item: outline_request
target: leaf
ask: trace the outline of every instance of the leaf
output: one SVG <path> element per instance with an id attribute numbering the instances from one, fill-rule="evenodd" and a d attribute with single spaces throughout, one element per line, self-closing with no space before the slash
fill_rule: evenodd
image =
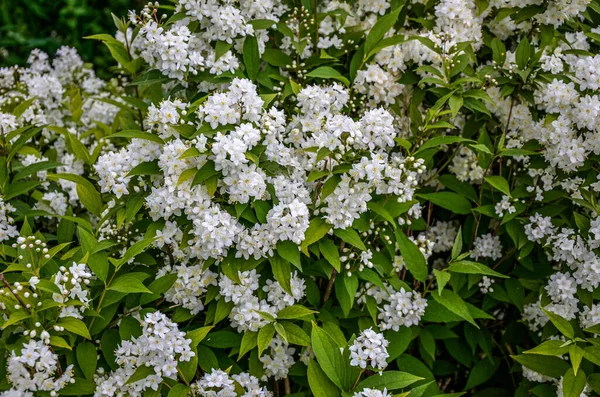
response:
<path id="1" fill-rule="evenodd" d="M 335 385 L 343 390 L 342 383 L 345 377 L 345 366 L 343 357 L 338 346 L 328 334 L 322 329 L 313 324 L 313 328 L 311 334 L 312 347 L 316 358 L 322 370 Z"/>
<path id="2" fill-rule="evenodd" d="M 100 193 L 95 188 L 93 184 L 85 178 L 79 175 L 64 173 L 62 174 L 49 174 L 46 178 L 53 180 L 63 179 L 71 181 L 77 184 L 76 190 L 79 198 L 84 207 L 94 214 L 99 216 L 102 213 L 103 203 Z"/>
<path id="3" fill-rule="evenodd" d="M 123 138 L 148 140 L 160 144 L 164 144 L 164 141 L 158 136 L 152 133 L 146 132 L 139 130 L 123 130 L 107 136 L 105 137 L 110 139 L 115 138 Z"/>
<path id="4" fill-rule="evenodd" d="M 284 308 L 277 313 L 277 319 L 297 319 L 317 313 L 317 312 L 309 309 L 301 305 L 293 305 Z"/>
<path id="5" fill-rule="evenodd" d="M 560 340 L 548 340 L 543 342 L 539 345 L 532 349 L 523 352 L 526 354 L 533 354 L 553 356 L 560 356 L 567 353 L 569 350 L 569 346 L 564 346 L 564 342 Z"/>
<path id="6" fill-rule="evenodd" d="M 13 179 L 13 183 L 29 176 L 29 175 L 36 174 L 41 171 L 44 171 L 49 169 L 56 168 L 62 166 L 62 164 L 57 162 L 49 161 L 43 161 L 41 162 L 34 163 L 23 168 L 15 175 Z"/>
<path id="7" fill-rule="evenodd" d="M 489 176 L 491 177 L 486 177 L 484 178 L 486 182 L 487 182 L 492 186 L 501 192 L 510 197 L 511 196 L 509 184 L 505 178 L 501 176 Z"/>
<path id="8" fill-rule="evenodd" d="M 71 317 L 64 317 L 58 321 L 57 325 L 65 328 L 65 330 L 71 332 L 75 334 L 83 337 L 91 341 L 91 336 L 87 327 L 81 320 Z"/>
<path id="9" fill-rule="evenodd" d="M 88 395 L 93 394 L 96 389 L 96 383 L 92 380 L 74 377 L 74 383 L 68 383 L 65 387 L 61 389 L 58 395 L 63 396 L 75 396 Z"/>
<path id="10" fill-rule="evenodd" d="M 190 346 L 192 347 L 196 347 L 208 334 L 214 327 L 212 326 L 206 326 L 204 327 L 198 328 L 187 332 L 186 335 L 186 339 L 190 339 L 191 341 Z"/>
<path id="11" fill-rule="evenodd" d="M 350 84 L 349 80 L 345 77 L 339 72 L 331 67 L 327 66 L 321 66 L 317 68 L 306 74 L 306 77 L 311 77 L 327 79 L 333 79 L 337 80 L 341 82 L 347 86 Z"/>
<path id="12" fill-rule="evenodd" d="M 396 231 L 396 241 L 401 253 L 407 268 L 416 280 L 424 282 L 428 275 L 428 267 L 424 255 L 414 243 L 398 228 Z"/>
<path id="13" fill-rule="evenodd" d="M 267 348 L 273 338 L 275 332 L 275 328 L 273 323 L 269 323 L 261 328 L 258 333 L 257 341 L 258 349 L 258 356 L 260 357 L 265 349 Z"/>
<path id="14" fill-rule="evenodd" d="M 5 195 L 4 200 L 7 201 L 22 194 L 26 194 L 27 193 L 41 184 L 41 181 L 22 181 L 20 182 L 13 182 L 9 184 Z"/>
<path id="15" fill-rule="evenodd" d="M 330 264 L 339 272 L 341 271 L 341 264 L 339 252 L 338 248 L 332 240 L 328 239 L 323 239 L 319 241 L 319 249 L 321 253 Z"/>
<path id="16" fill-rule="evenodd" d="M 558 357 L 533 354 L 520 354 L 522 355 L 510 356 L 516 361 L 522 365 L 530 369 L 543 375 L 555 378 L 561 378 L 570 367 L 568 363 Z"/>
<path id="17" fill-rule="evenodd" d="M 368 55 L 383 38 L 388 31 L 393 27 L 397 20 L 402 7 L 397 8 L 388 14 L 381 17 L 377 21 L 371 29 L 368 34 L 364 45 L 364 53 Z"/>
<path id="18" fill-rule="evenodd" d="M 472 274 L 477 274 L 484 275 L 501 278 L 509 278 L 508 276 L 504 275 L 493 270 L 487 266 L 483 264 L 471 261 L 463 260 L 454 262 L 449 265 L 448 270 L 455 273 Z"/>
<path id="19" fill-rule="evenodd" d="M 148 377 L 149 376 L 155 375 L 156 373 L 153 367 L 145 366 L 145 365 L 137 368 L 133 375 L 129 378 L 125 384 L 126 385 L 128 385 L 144 379 Z"/>
<path id="20" fill-rule="evenodd" d="M 463 196 L 457 194 L 452 192 L 436 192 L 434 193 L 425 193 L 417 194 L 417 197 L 430 201 L 434 204 L 438 206 L 449 210 L 457 214 L 471 214 L 471 205 L 468 199 Z"/>
<path id="21" fill-rule="evenodd" d="M 257 346 L 257 339 L 258 333 L 256 332 L 245 332 L 242 338 L 240 349 L 238 356 L 238 360 L 255 347 Z"/>
<path id="22" fill-rule="evenodd" d="M 516 52 L 516 61 L 518 66 L 522 71 L 526 68 L 529 61 L 530 55 L 530 45 L 527 37 L 523 37 L 517 47 Z"/>
<path id="23" fill-rule="evenodd" d="M 244 64 L 246 68 L 246 72 L 250 80 L 255 80 L 258 74 L 260 63 L 260 57 L 257 38 L 253 36 L 247 35 L 244 41 L 243 50 L 243 58 Z"/>
<path id="24" fill-rule="evenodd" d="M 416 382 L 425 379 L 423 378 L 406 372 L 396 371 L 385 371 L 380 374 L 375 374 L 362 381 L 357 387 L 357 390 L 361 390 L 366 388 L 370 388 L 382 390 L 386 388 L 389 390 L 394 390 L 404 388 Z"/>
<path id="25" fill-rule="evenodd" d="M 66 348 L 64 349 L 72 350 L 71 346 L 68 344 L 64 338 L 57 336 L 53 335 L 51 336 L 50 337 L 50 345 L 61 348 Z"/>
<path id="26" fill-rule="evenodd" d="M 277 244 L 277 253 L 284 259 L 291 263 L 300 270 L 302 270 L 301 263 L 300 255 L 300 251 L 298 245 L 288 240 L 283 241 L 279 241 Z"/>
<path id="27" fill-rule="evenodd" d="M 563 397 L 580 397 L 584 390 L 586 385 L 586 376 L 582 369 L 578 371 L 577 375 L 575 375 L 574 370 L 571 367 L 564 375 L 562 381 Z"/>
<path id="28" fill-rule="evenodd" d="M 289 262 L 283 259 L 276 254 L 269 259 L 269 260 L 273 274 L 276 280 L 281 286 L 285 292 L 287 292 L 290 296 L 294 296 L 293 295 L 291 284 L 291 267 Z"/>
<path id="29" fill-rule="evenodd" d="M 78 343 L 76 350 L 76 355 L 78 364 L 84 375 L 86 379 L 93 380 L 93 377 L 96 370 L 97 362 L 97 352 L 95 347 L 92 343 L 88 342 Z"/>
<path id="30" fill-rule="evenodd" d="M 336 236 L 346 243 L 347 243 L 365 252 L 367 249 L 362 240 L 360 236 L 355 229 L 351 228 L 347 228 L 345 229 L 334 229 L 333 233 Z"/>
<path id="31" fill-rule="evenodd" d="M 479 327 L 473 318 L 468 308 L 462 298 L 452 291 L 445 289 L 439 294 L 432 294 L 433 298 L 439 303 L 455 314 L 472 324 L 479 329 Z"/>
<path id="32" fill-rule="evenodd" d="M 464 390 L 467 390 L 480 385 L 484 383 L 489 380 L 499 367 L 500 362 L 497 360 L 492 361 L 486 358 L 477 362 L 469 374 Z"/>
<path id="33" fill-rule="evenodd" d="M 445 286 L 447 284 L 451 277 L 450 273 L 434 269 L 433 271 L 437 281 L 438 285 L 438 291 L 440 295 Z"/>
<path id="34" fill-rule="evenodd" d="M 560 316 L 543 308 L 542 309 L 548 317 L 554 326 L 565 336 L 570 339 L 572 339 L 575 337 L 573 328 L 567 320 Z"/>
<path id="35" fill-rule="evenodd" d="M 318 241 L 327 234 L 327 232 L 333 227 L 328 224 L 322 219 L 318 217 L 316 217 L 310 220 L 309 226 L 305 232 L 305 237 L 301 244 L 301 250 L 306 256 L 310 256 L 308 250 L 308 246 Z"/>
<path id="36" fill-rule="evenodd" d="M 107 289 L 110 290 L 126 293 L 153 293 L 137 278 L 129 274 L 123 274 L 113 281 Z"/>
<path id="37" fill-rule="evenodd" d="M 280 323 L 283 327 L 286 333 L 287 337 L 289 343 L 302 346 L 310 346 L 311 342 L 310 338 L 306 332 L 302 328 L 295 324 L 287 321 L 284 321 Z"/>
<path id="38" fill-rule="evenodd" d="M 170 390 L 167 397 L 186 397 L 188 396 L 190 391 L 190 387 L 180 383 L 179 383 L 175 385 L 170 389 Z"/>
<path id="39" fill-rule="evenodd" d="M 2 325 L 2 329 L 4 329 L 11 325 L 17 324 L 18 323 L 25 319 L 30 317 L 30 314 L 23 310 L 20 310 L 13 312 L 9 317 L 7 321 Z"/>
<path id="40" fill-rule="evenodd" d="M 342 308 L 343 313 L 344 317 L 348 317 L 349 313 L 353 306 L 355 298 L 358 288 L 358 277 L 354 273 L 350 276 L 343 274 L 339 274 L 335 280 L 335 294 Z"/>
<path id="41" fill-rule="evenodd" d="M 339 390 L 333 382 L 329 379 L 325 373 L 321 368 L 313 359 L 309 359 L 307 374 L 308 378 L 309 385 L 313 395 L 316 397 L 336 397 L 340 395 Z"/>

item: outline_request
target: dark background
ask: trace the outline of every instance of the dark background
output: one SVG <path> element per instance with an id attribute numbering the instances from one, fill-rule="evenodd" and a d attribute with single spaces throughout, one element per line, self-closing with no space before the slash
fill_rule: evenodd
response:
<path id="1" fill-rule="evenodd" d="M 0 0 L 0 60 L 0 66 L 21 65 L 25 64 L 30 51 L 35 48 L 39 48 L 52 56 L 57 49 L 63 45 L 75 47 L 86 62 L 93 62 L 97 72 L 106 73 L 107 67 L 114 63 L 107 49 L 99 41 L 82 39 L 86 36 L 99 33 L 108 33 L 112 35 L 116 30 L 111 16 L 111 12 L 120 17 L 126 17 L 129 9 L 139 10 L 148 0 Z"/>

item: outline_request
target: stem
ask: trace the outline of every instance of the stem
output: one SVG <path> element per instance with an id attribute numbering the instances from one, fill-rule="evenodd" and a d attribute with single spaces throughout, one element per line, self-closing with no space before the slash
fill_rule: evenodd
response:
<path id="1" fill-rule="evenodd" d="M 337 270 L 334 268 L 332 271 L 331 277 L 327 286 L 323 299 L 323 304 L 325 304 L 328 300 L 331 294 L 335 279 L 337 274 Z"/>

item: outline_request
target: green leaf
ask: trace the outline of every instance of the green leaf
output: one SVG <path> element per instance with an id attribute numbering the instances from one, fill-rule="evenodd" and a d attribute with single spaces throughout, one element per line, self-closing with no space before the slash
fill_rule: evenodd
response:
<path id="1" fill-rule="evenodd" d="M 586 385 L 586 375 L 583 370 L 579 370 L 575 376 L 574 370 L 571 367 L 564 375 L 562 382 L 563 394 L 564 397 L 580 397 Z"/>
<path id="2" fill-rule="evenodd" d="M 439 294 L 432 293 L 432 297 L 439 303 L 455 314 L 472 324 L 476 327 L 479 328 L 468 308 L 462 298 L 452 291 L 445 289 Z"/>
<path id="3" fill-rule="evenodd" d="M 395 390 L 404 388 L 416 382 L 425 379 L 423 378 L 406 372 L 396 371 L 385 371 L 380 374 L 375 374 L 362 381 L 357 387 L 357 390 L 368 388 L 383 390 L 385 387 L 388 390 Z"/>
<path id="4" fill-rule="evenodd" d="M 20 195 L 25 194 L 29 192 L 33 189 L 40 185 L 42 183 L 39 181 L 22 181 L 20 182 L 13 182 L 9 184 L 4 198 L 3 199 L 7 201 Z"/>
<path id="5" fill-rule="evenodd" d="M 4 329 L 11 325 L 17 324 L 18 323 L 30 317 L 30 314 L 28 313 L 24 310 L 20 310 L 13 312 L 9 317 L 7 321 L 2 324 L 2 329 Z"/>
<path id="6" fill-rule="evenodd" d="M 522 355 L 510 356 L 516 361 L 522 365 L 534 371 L 543 375 L 555 378 L 559 378 L 563 376 L 567 370 L 571 369 L 567 362 L 558 357 L 533 354 L 520 354 Z"/>
<path id="7" fill-rule="evenodd" d="M 565 336 L 570 339 L 572 339 L 575 337 L 573 328 L 567 320 L 560 316 L 543 308 L 542 309 L 548 317 L 554 326 Z"/>
<path id="8" fill-rule="evenodd" d="M 301 305 L 293 305 L 284 308 L 277 313 L 277 319 L 297 319 L 317 313 L 317 312 L 309 309 Z"/>
<path id="9" fill-rule="evenodd" d="M 79 175 L 65 173 L 63 174 L 51 174 L 47 175 L 47 178 L 53 180 L 64 179 L 77 183 L 76 189 L 79 199 L 85 208 L 94 214 L 99 216 L 102 213 L 103 203 L 100 193 L 95 188 L 93 184 L 85 178 Z"/>
<path id="10" fill-rule="evenodd" d="M 529 61 L 530 55 L 530 45 L 527 37 L 523 37 L 517 47 L 516 52 L 516 61 L 518 66 L 522 71 L 526 68 Z"/>
<path id="11" fill-rule="evenodd" d="M 49 161 L 44 161 L 40 162 L 34 163 L 19 170 L 19 172 L 15 175 L 13 179 L 13 183 L 20 180 L 25 178 L 33 174 L 50 169 L 55 168 L 62 166 L 62 164 L 57 162 Z"/>
<path id="12" fill-rule="evenodd" d="M 258 333 L 256 332 L 245 332 L 242 338 L 240 349 L 238 356 L 238 360 L 255 347 L 257 346 L 257 341 Z"/>
<path id="13" fill-rule="evenodd" d="M 464 390 L 467 390 L 480 385 L 484 383 L 491 378 L 498 368 L 500 363 L 498 359 L 493 361 L 487 358 L 485 358 L 477 362 L 469 374 Z"/>
<path id="14" fill-rule="evenodd" d="M 301 245 L 301 250 L 306 256 L 310 256 L 308 250 L 308 246 L 318 241 L 328 233 L 332 226 L 328 224 L 322 219 L 318 217 L 316 217 L 310 220 L 309 226 L 306 231 L 304 240 Z"/>
<path id="15" fill-rule="evenodd" d="M 301 263 L 300 255 L 300 251 L 298 245 L 288 240 L 283 241 L 279 241 L 277 244 L 277 253 L 284 259 L 288 261 L 294 265 L 294 266 L 300 270 L 302 270 Z"/>
<path id="16" fill-rule="evenodd" d="M 356 230 L 352 228 L 348 228 L 344 229 L 334 229 L 333 234 L 346 243 L 351 245 L 365 252 L 367 249 L 365 245 L 360 236 Z"/>
<path id="17" fill-rule="evenodd" d="M 96 389 L 96 383 L 92 380 L 74 377 L 74 383 L 68 383 L 65 387 L 61 389 L 58 395 L 63 396 L 75 396 L 88 395 L 93 394 Z"/>
<path id="18" fill-rule="evenodd" d="M 260 357 L 265 349 L 267 348 L 274 336 L 275 332 L 275 328 L 273 323 L 269 323 L 264 326 L 259 330 L 257 339 L 258 351 L 258 356 Z"/>
<path id="19" fill-rule="evenodd" d="M 302 328 L 295 324 L 287 321 L 284 321 L 280 323 L 283 327 L 286 333 L 287 337 L 289 343 L 302 346 L 310 346 L 311 341 L 309 336 Z"/>
<path id="20" fill-rule="evenodd" d="M 424 282 L 428 275 L 428 267 L 424 255 L 414 243 L 398 228 L 396 231 L 396 241 L 401 253 L 407 268 L 416 280 Z"/>
<path id="21" fill-rule="evenodd" d="M 434 193 L 425 193 L 417 194 L 417 197 L 430 201 L 434 204 L 438 206 L 449 210 L 457 214 L 471 214 L 471 205 L 468 199 L 458 194 L 451 192 L 436 192 Z"/>
<path id="22" fill-rule="evenodd" d="M 327 79 L 333 79 L 337 80 L 341 82 L 347 86 L 350 84 L 349 80 L 345 77 L 339 72 L 331 67 L 327 66 L 321 66 L 317 68 L 306 74 L 306 77 L 311 77 Z"/>
<path id="23" fill-rule="evenodd" d="M 330 264 L 339 272 L 341 271 L 341 265 L 339 252 L 338 248 L 332 240 L 328 239 L 323 239 L 319 241 L 319 249 L 321 253 Z"/>
<path id="24" fill-rule="evenodd" d="M 123 274 L 113 281 L 107 289 L 110 290 L 126 293 L 153 293 L 137 278 L 129 274 Z"/>
<path id="25" fill-rule="evenodd" d="M 148 376 L 155 375 L 156 373 L 153 367 L 145 366 L 145 365 L 137 368 L 133 375 L 129 378 L 125 384 L 126 385 L 128 385 L 144 379 L 148 377 Z"/>
<path id="26" fill-rule="evenodd" d="M 402 7 L 399 7 L 390 13 L 379 18 L 369 32 L 366 39 L 364 47 L 364 53 L 368 55 L 383 38 L 388 31 L 393 27 L 396 22 L 401 11 Z"/>
<path id="27" fill-rule="evenodd" d="M 57 325 L 64 327 L 66 331 L 71 332 L 75 334 L 83 337 L 91 341 L 91 337 L 87 326 L 81 320 L 71 317 L 64 317 L 58 321 Z"/>
<path id="28" fill-rule="evenodd" d="M 93 377 L 96 370 L 97 362 L 97 352 L 95 347 L 92 343 L 88 342 L 78 343 L 76 350 L 76 355 L 78 364 L 84 375 L 86 379 L 93 380 Z"/>
<path id="29" fill-rule="evenodd" d="M 164 145 L 164 141 L 158 136 L 152 133 L 146 132 L 139 130 L 123 130 L 107 136 L 105 137 L 110 139 L 115 138 L 119 138 L 138 139 L 147 140 Z"/>
<path id="30" fill-rule="evenodd" d="M 243 51 L 243 58 L 244 64 L 246 68 L 246 72 L 250 80 L 255 80 L 258 74 L 260 63 L 260 56 L 258 47 L 258 43 L 256 37 L 248 35 L 244 40 Z"/>
<path id="31" fill-rule="evenodd" d="M 345 378 L 346 370 L 344 360 L 338 346 L 328 334 L 322 329 L 313 324 L 313 328 L 311 334 L 312 347 L 316 358 L 322 370 L 327 376 L 338 388 L 343 389 L 342 383 Z"/>
<path id="32" fill-rule="evenodd" d="M 214 327 L 212 326 L 207 326 L 199 328 L 187 332 L 186 335 L 186 339 L 190 339 L 191 341 L 190 346 L 195 347 L 203 340 Z"/>
<path id="33" fill-rule="evenodd" d="M 562 346 L 566 343 L 560 340 L 547 340 L 532 349 L 522 352 L 528 354 L 532 354 L 554 356 L 560 356 L 569 352 L 569 346 Z"/>
<path id="34" fill-rule="evenodd" d="M 291 285 L 291 268 L 290 263 L 276 254 L 269 259 L 269 260 L 273 274 L 276 280 L 287 293 L 291 296 L 293 296 Z"/>
<path id="35" fill-rule="evenodd" d="M 358 278 L 355 273 L 350 276 L 343 273 L 335 278 L 335 294 L 342 308 L 343 313 L 344 317 L 348 317 L 349 313 L 353 306 L 355 297 L 358 289 Z"/>
<path id="36" fill-rule="evenodd" d="M 484 178 L 486 182 L 487 182 L 492 186 L 501 192 L 510 197 L 511 196 L 509 184 L 505 178 L 501 176 L 490 176 Z"/>
<path id="37" fill-rule="evenodd" d="M 329 379 L 325 373 L 321 368 L 313 359 L 309 359 L 307 374 L 308 378 L 309 385 L 313 395 L 316 397 L 336 397 L 340 395 L 339 390 L 333 382 Z"/>
<path id="38" fill-rule="evenodd" d="M 175 385 L 170 389 L 170 390 L 167 397 L 186 397 L 188 396 L 190 391 L 190 387 L 180 383 Z"/>
<path id="39" fill-rule="evenodd" d="M 462 260 L 455 262 L 451 263 L 447 270 L 455 273 L 472 274 L 477 274 L 484 275 L 501 278 L 509 278 L 508 276 L 504 275 L 493 270 L 487 266 L 483 264 L 471 261 Z"/>
<path id="40" fill-rule="evenodd" d="M 441 294 L 442 291 L 450 279 L 451 277 L 450 273 L 434 269 L 433 271 L 437 281 L 438 285 L 438 292 Z"/>

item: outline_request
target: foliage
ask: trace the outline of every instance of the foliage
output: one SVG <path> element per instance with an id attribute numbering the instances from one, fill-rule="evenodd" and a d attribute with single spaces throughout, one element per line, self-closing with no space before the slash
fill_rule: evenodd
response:
<path id="1" fill-rule="evenodd" d="M 579 0 L 541 2 L 432 0 L 295 3 L 180 0 L 159 7 L 153 3 L 114 22 L 118 32 L 87 37 L 104 45 L 112 56 L 119 76 L 104 82 L 71 48 L 61 47 L 54 58 L 33 50 L 28 67 L 2 69 L 0 103 L 0 220 L 1 396 L 58 395 L 135 396 L 278 395 L 311 396 L 586 396 L 600 394 L 599 304 L 600 266 L 599 156 L 600 78 L 600 2 Z"/>

